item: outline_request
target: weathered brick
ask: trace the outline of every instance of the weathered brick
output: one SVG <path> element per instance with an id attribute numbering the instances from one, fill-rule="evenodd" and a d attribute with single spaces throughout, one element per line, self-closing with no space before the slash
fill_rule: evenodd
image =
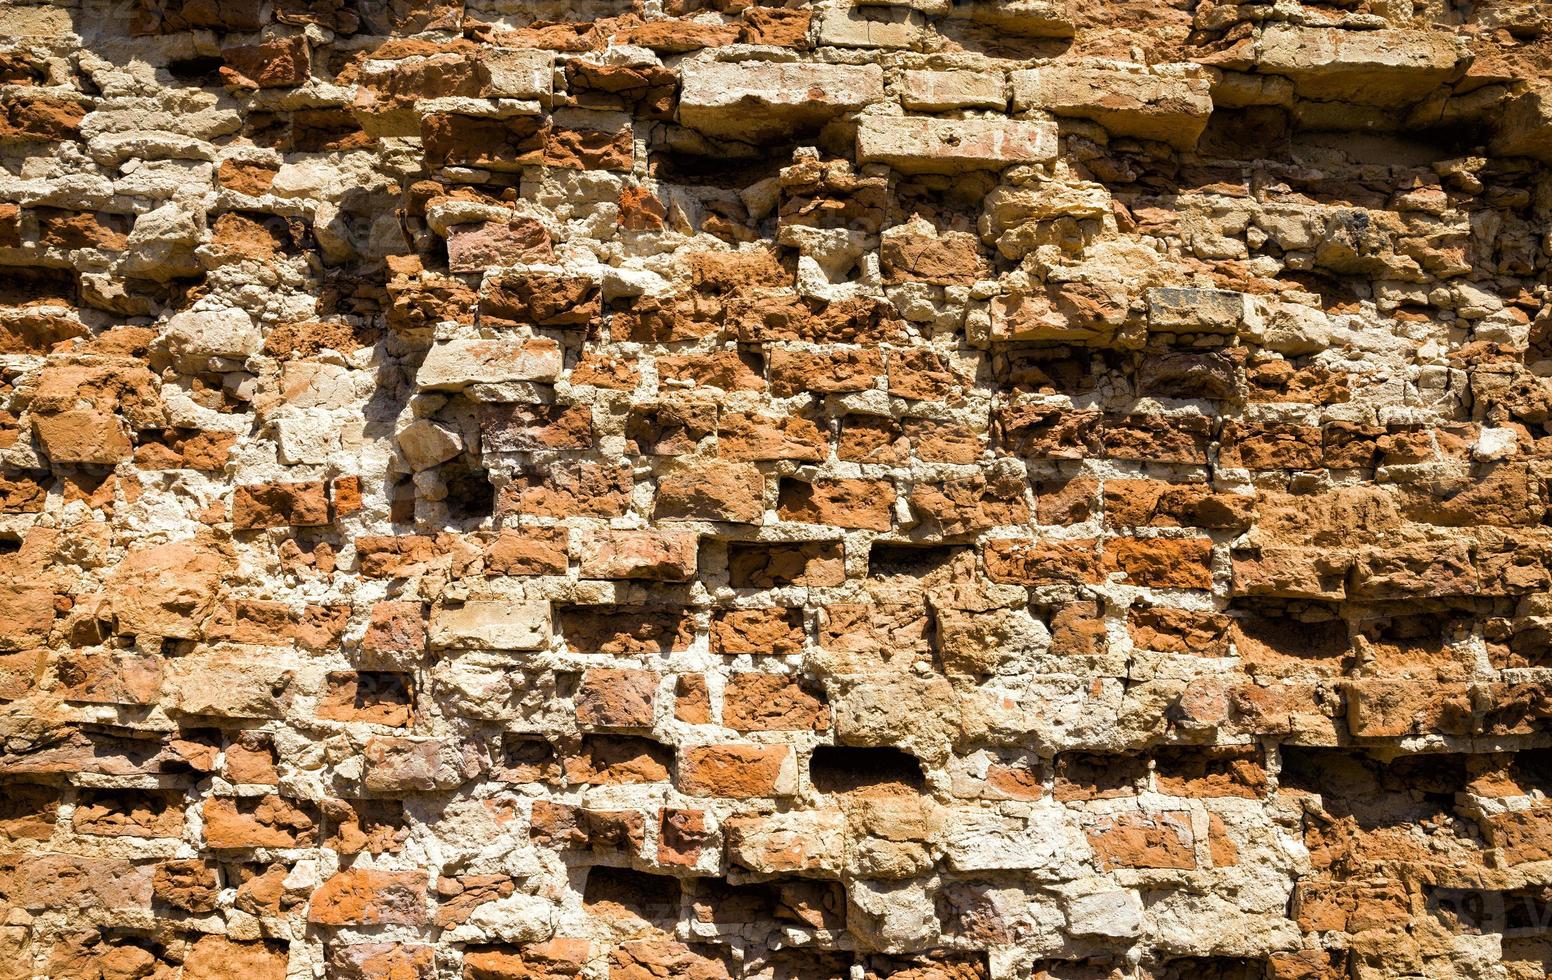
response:
<path id="1" fill-rule="evenodd" d="M 715 613 L 712 618 L 711 633 L 712 648 L 715 652 L 729 655 L 749 653 L 791 654 L 802 650 L 805 635 L 802 612 L 798 609 L 774 607 L 770 608 L 728 610 Z"/>
<path id="2" fill-rule="evenodd" d="M 326 926 L 361 926 L 386 925 L 425 926 L 430 918 L 427 906 L 427 878 L 423 872 L 403 872 L 351 869 L 337 873 L 328 879 L 311 895 L 307 920 L 312 924 Z"/>
<path id="3" fill-rule="evenodd" d="M 586 531 L 582 537 L 580 568 L 582 577 L 606 579 L 640 579 L 671 582 L 689 580 L 695 576 L 698 557 L 698 537 L 693 532 L 674 530 L 617 530 L 600 529 Z"/>
<path id="4" fill-rule="evenodd" d="M 1047 122 L 1020 120 L 961 120 L 865 116 L 857 133 L 858 162 L 883 162 L 902 172 L 953 173 L 979 169 L 998 170 L 1011 165 L 1043 162 L 1055 156 L 1057 139 L 1055 126 Z"/>
<path id="5" fill-rule="evenodd" d="M 303 808 L 277 795 L 268 795 L 261 797 L 213 797 L 206 800 L 203 809 L 205 840 L 209 847 L 219 849 L 265 847 L 293 847 L 308 846 L 316 840 L 316 819 Z"/>
<path id="6" fill-rule="evenodd" d="M 736 543 L 729 545 L 729 572 L 731 584 L 736 588 L 771 588 L 788 585 L 821 586 L 840 585 L 845 579 L 842 542 L 824 541 L 803 543 L 768 545 Z"/>
<path id="7" fill-rule="evenodd" d="M 855 110 L 883 98 L 883 74 L 877 66 L 826 65 L 771 62 L 705 63 L 688 65 L 682 73 L 680 119 L 683 124 L 719 138 L 754 142 L 769 139 L 795 129 L 814 128 L 838 115 Z"/>
<path id="8" fill-rule="evenodd" d="M 807 482 L 784 479 L 780 485 L 777 507 L 778 514 L 783 520 L 882 531 L 891 529 L 895 491 L 892 484 L 884 480 L 840 479 L 824 479 Z"/>
<path id="9" fill-rule="evenodd" d="M 660 676 L 653 671 L 611 668 L 598 668 L 584 672 L 577 698 L 576 713 L 578 722 L 584 726 L 621 728 L 650 728 L 654 722 L 654 708 Z"/>
<path id="10" fill-rule="evenodd" d="M 677 466 L 662 475 L 658 481 L 654 517 L 660 520 L 701 520 L 748 524 L 758 523 L 764 512 L 764 477 L 757 467 L 744 463 L 703 462 L 698 464 Z"/>
<path id="11" fill-rule="evenodd" d="M 430 619 L 429 634 L 431 645 L 437 648 L 466 649 L 529 650 L 541 649 L 550 643 L 550 604 L 542 602 L 510 602 L 491 600 L 472 600 L 456 606 L 444 605 L 433 608 Z"/>
<path id="12" fill-rule="evenodd" d="M 1210 541 L 1202 539 L 1146 538 L 1110 538 L 1103 543 L 1105 570 L 1124 572 L 1128 584 L 1164 588 L 1209 589 L 1212 585 L 1211 566 L 1212 547 Z"/>
<path id="13" fill-rule="evenodd" d="M 826 730 L 829 726 L 829 713 L 823 697 L 804 687 L 797 679 L 782 674 L 738 673 L 729 678 L 723 694 L 723 724 L 737 731 Z"/>
<path id="14" fill-rule="evenodd" d="M 1087 830 L 1089 843 L 1102 867 L 1169 869 L 1189 870 L 1196 868 L 1195 839 L 1187 815 L 1182 812 L 1169 811 L 1149 813 L 1125 813 L 1097 819 Z"/>
<path id="15" fill-rule="evenodd" d="M 1552 648 L 1552 391 L 1545 234 L 1552 132 L 1542 4 L 1079 3 L 1075 0 L 709 0 L 469 5 L 460 0 L 136 0 L 6 5 L 0 54 L 0 455 L 0 980 L 318 976 L 327 980 L 1109 977 L 1320 980 L 1546 973 L 1545 908 Z"/>
<path id="16" fill-rule="evenodd" d="M 325 484 L 321 482 L 256 484 L 237 488 L 232 503 L 232 520 L 234 528 L 242 530 L 282 526 L 320 526 L 330 523 L 329 501 Z"/>
<path id="17" fill-rule="evenodd" d="M 745 799 L 791 795 L 796 789 L 795 759 L 790 747 L 732 744 L 688 747 L 684 750 L 676 780 L 680 790 L 690 796 Z"/>

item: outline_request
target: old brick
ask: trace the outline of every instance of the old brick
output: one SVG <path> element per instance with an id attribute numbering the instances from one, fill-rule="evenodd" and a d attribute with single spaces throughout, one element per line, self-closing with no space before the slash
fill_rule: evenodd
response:
<path id="1" fill-rule="evenodd" d="M 905 118 L 865 116 L 857 136 L 857 158 L 862 163 L 883 162 L 902 172 L 951 174 L 980 169 L 999 170 L 1014 164 L 1038 163 L 1053 158 L 1056 152 L 1056 128 L 1050 123 L 1032 120 Z"/>
<path id="2" fill-rule="evenodd" d="M 562 608 L 559 613 L 560 630 L 568 649 L 577 652 L 618 654 L 652 652 L 664 653 L 686 649 L 692 636 L 692 625 L 683 610 L 669 607 L 616 606 L 575 606 Z"/>
<path id="3" fill-rule="evenodd" d="M 676 720 L 691 724 L 708 724 L 711 720 L 711 709 L 709 688 L 704 674 L 680 674 L 675 681 L 674 716 Z"/>
<path id="4" fill-rule="evenodd" d="M 831 586 L 842 584 L 845 577 L 841 542 L 825 541 L 796 544 L 768 545 L 734 543 L 729 546 L 729 564 L 730 582 L 736 588 L 772 588 L 786 585 Z"/>
<path id="5" fill-rule="evenodd" d="M 363 785 L 368 792 L 381 793 L 428 792 L 455 788 L 482 772 L 488 760 L 479 744 L 448 739 L 389 736 L 374 736 L 367 741 L 364 752 L 365 766 Z"/>
<path id="6" fill-rule="evenodd" d="M 425 611 L 419 602 L 387 601 L 373 604 L 370 611 L 368 626 L 361 643 L 363 653 L 390 662 L 399 657 L 413 657 L 425 650 L 427 642 L 427 624 Z"/>
<path id="7" fill-rule="evenodd" d="M 323 815 L 330 831 L 324 845 L 344 855 L 363 853 L 398 853 L 409 831 L 402 802 L 398 800 L 325 799 L 322 804 Z"/>
<path id="8" fill-rule="evenodd" d="M 586 939 L 556 938 L 544 942 L 530 944 L 518 949 L 494 948 L 472 948 L 465 953 L 463 980 L 566 980 L 580 975 L 590 956 L 590 944 Z"/>
<path id="9" fill-rule="evenodd" d="M 329 502 L 325 485 L 321 482 L 273 483 L 248 485 L 237 488 L 232 503 L 232 521 L 235 529 L 245 530 L 281 526 L 320 526 L 330 523 Z"/>
<path id="10" fill-rule="evenodd" d="M 1098 819 L 1087 830 L 1088 839 L 1102 868 L 1192 869 L 1196 867 L 1195 840 L 1186 813 L 1170 811 L 1149 813 L 1125 813 Z"/>
<path id="11" fill-rule="evenodd" d="M 783 746 L 715 745 L 689 747 L 684 750 L 676 780 L 680 790 L 690 796 L 744 799 L 790 795 L 795 789 L 795 762 L 791 748 Z"/>
<path id="12" fill-rule="evenodd" d="M 543 262 L 553 258 L 548 230 L 537 220 L 530 218 L 512 218 L 505 221 L 488 221 L 457 225 L 448 229 L 447 238 L 448 263 L 450 271 L 457 273 L 477 272 L 516 256 L 535 262 Z M 487 371 L 499 371 L 507 374 L 549 371 L 548 344 L 529 344 L 527 349 L 507 350 L 508 357 L 502 357 L 492 348 L 486 345 L 461 347 L 462 352 L 479 351 L 488 356 L 482 357 L 482 367 Z M 552 143 L 547 137 L 544 144 L 543 158 L 547 163 Z M 447 366 L 439 360 L 438 367 Z"/>
<path id="13" fill-rule="evenodd" d="M 351 869 L 337 873 L 323 883 L 311 896 L 308 915 L 309 923 L 325 926 L 390 925 L 425 926 L 430 918 L 427 906 L 427 880 L 424 873 Z"/>
<path id="14" fill-rule="evenodd" d="M 438 648 L 466 649 L 529 650 L 544 648 L 550 642 L 550 604 L 543 602 L 506 602 L 491 600 L 472 600 L 456 606 L 442 605 L 432 609 L 429 630 L 431 646 Z"/>
<path id="15" fill-rule="evenodd" d="M 586 449 L 593 445 L 592 411 L 587 405 L 516 405 L 492 404 L 481 407 L 481 439 L 483 450 L 491 452 Z"/>
<path id="16" fill-rule="evenodd" d="M 539 464 L 529 471 L 521 473 L 505 488 L 501 503 L 501 512 L 565 518 L 576 516 L 612 517 L 624 515 L 629 505 L 633 479 L 629 467 L 608 463 L 580 460 Z"/>
<path id="17" fill-rule="evenodd" d="M 702 520 L 749 524 L 758 523 L 764 512 L 764 477 L 756 466 L 743 463 L 706 462 L 675 467 L 659 477 L 653 517 L 662 520 Z"/>
<path id="18" fill-rule="evenodd" d="M 224 49 L 221 56 L 225 62 L 221 69 L 223 80 L 234 87 L 263 89 L 296 86 L 304 83 L 310 75 L 310 59 L 305 37 L 299 35 L 287 38 L 280 38 L 257 44 L 240 46 Z"/>
<path id="19" fill-rule="evenodd" d="M 888 531 L 892 525 L 891 513 L 895 499 L 893 484 L 882 480 L 844 479 L 821 479 L 810 482 L 785 479 L 780 484 L 777 507 L 778 515 L 784 520 L 881 531 Z"/>
<path id="20" fill-rule="evenodd" d="M 985 558 L 988 574 L 993 581 L 1027 585 L 1059 584 L 1073 582 L 1096 582 L 1100 580 L 1100 556 L 1096 541 L 1031 542 L 1014 539 L 999 539 L 986 542 Z"/>
<path id="21" fill-rule="evenodd" d="M 811 462 L 821 461 L 826 453 L 827 437 L 815 421 L 797 415 L 777 416 L 760 413 L 725 413 L 719 420 L 717 432 L 719 456 L 736 461 L 754 461 L 793 460 Z"/>
<path id="22" fill-rule="evenodd" d="M 409 943 L 366 943 L 330 946 L 327 967 L 328 975 L 343 980 L 434 980 L 434 948 L 428 945 Z"/>
<path id="23" fill-rule="evenodd" d="M 203 809 L 205 840 L 210 847 L 220 849 L 235 849 L 259 847 L 291 847 L 308 846 L 316 840 L 316 820 L 306 810 L 279 796 L 267 795 L 262 797 L 214 797 L 206 800 Z"/>
<path id="24" fill-rule="evenodd" d="M 1127 584 L 1166 588 L 1207 589 L 1211 587 L 1211 542 L 1203 539 L 1141 538 L 1113 538 L 1103 543 L 1105 570 L 1125 572 Z"/>
<path id="25" fill-rule="evenodd" d="M 577 696 L 576 713 L 578 722 L 585 726 L 620 728 L 650 728 L 654 723 L 654 708 L 660 676 L 653 671 L 609 668 L 585 670 Z"/>
<path id="26" fill-rule="evenodd" d="M 196 859 L 181 859 L 157 864 L 153 878 L 153 893 L 156 901 L 182 911 L 202 914 L 215 911 L 218 906 L 220 884 L 215 863 Z"/>
<path id="27" fill-rule="evenodd" d="M 680 118 L 685 125 L 719 138 L 756 142 L 804 127 L 816 127 L 836 115 L 860 108 L 883 97 L 883 77 L 877 66 L 798 64 L 764 62 L 742 65 L 709 62 L 688 67 L 682 74 Z"/>
<path id="28" fill-rule="evenodd" d="M 626 783 L 650 783 L 668 780 L 673 763 L 672 751 L 659 743 L 644 738 L 625 736 L 590 736 L 583 739 L 580 754 L 567 760 L 566 771 L 569 779 L 583 784 L 602 785 Z"/>
<path id="29" fill-rule="evenodd" d="M 640 579 L 670 582 L 690 580 L 695 575 L 698 553 L 698 536 L 688 531 L 622 530 L 597 529 L 585 532 L 582 539 L 580 569 L 583 577 L 606 579 Z"/>
<path id="30" fill-rule="evenodd" d="M 241 732 L 227 747 L 225 753 L 225 772 L 228 779 L 234 783 L 243 784 L 278 784 L 277 756 L 271 736 L 260 732 Z"/>
<path id="31" fill-rule="evenodd" d="M 326 689 L 318 707 L 318 717 L 327 720 L 370 723 L 396 727 L 407 727 L 413 714 L 413 689 L 409 675 L 389 672 L 350 671 L 346 672 L 331 672 L 326 678 Z"/>
<path id="32" fill-rule="evenodd" d="M 152 885 L 153 869 L 148 866 L 137 866 L 124 859 L 106 857 L 94 858 L 39 851 L 19 858 L 9 876 L 8 898 L 16 906 L 26 909 L 125 910 L 150 908 L 153 895 Z"/>
<path id="33" fill-rule="evenodd" d="M 733 974 L 717 946 L 701 944 L 690 945 L 667 939 L 645 939 L 626 942 L 613 951 L 610 957 L 609 976 L 615 980 L 649 980 L 656 977 L 670 976 L 692 978 L 696 980 L 729 980 Z"/>
<path id="34" fill-rule="evenodd" d="M 831 394 L 864 391 L 874 388 L 884 375 L 884 361 L 881 351 L 864 349 L 844 349 L 821 352 L 795 349 L 782 346 L 771 349 L 768 363 L 772 394 L 782 397 L 788 397 L 804 392 Z"/>
<path id="35" fill-rule="evenodd" d="M 663 808 L 659 814 L 658 863 L 692 868 L 698 861 L 705 846 L 713 837 L 708 829 L 705 811 Z"/>
<path id="36" fill-rule="evenodd" d="M 977 533 L 998 526 L 1028 523 L 1030 514 L 1025 498 L 1026 488 L 1023 479 L 999 476 L 988 479 L 980 477 L 937 483 L 920 483 L 913 488 L 908 498 L 912 509 L 924 526 L 935 533 L 948 537 Z"/>
<path id="37" fill-rule="evenodd" d="M 824 730 L 829 726 L 828 710 L 822 697 L 806 689 L 795 679 L 785 674 L 738 673 L 729 678 L 723 697 L 723 724 L 737 731 Z"/>
<path id="38" fill-rule="evenodd" d="M 218 980 L 223 977 L 240 976 L 254 980 L 285 980 L 290 957 L 284 944 L 271 941 L 239 942 L 220 936 L 209 935 L 201 937 L 190 946 L 184 960 L 182 976 L 191 980 Z"/>
<path id="39" fill-rule="evenodd" d="M 729 860 L 736 865 L 767 874 L 793 873 L 838 876 L 842 865 L 846 822 L 843 814 L 834 810 L 799 810 L 765 816 L 743 816 L 730 819 L 723 824 Z"/>
<path id="40" fill-rule="evenodd" d="M 711 645 L 715 652 L 728 655 L 751 653 L 789 654 L 801 651 L 804 640 L 803 616 L 800 609 L 774 607 L 769 608 L 726 610 L 713 614 L 711 629 Z"/>
<path id="41" fill-rule="evenodd" d="M 426 390 L 461 390 L 472 384 L 497 384 L 520 381 L 553 381 L 562 369 L 560 345 L 548 339 L 534 339 L 518 343 L 477 340 L 456 340 L 434 346 L 427 354 L 416 375 L 417 385 Z"/>

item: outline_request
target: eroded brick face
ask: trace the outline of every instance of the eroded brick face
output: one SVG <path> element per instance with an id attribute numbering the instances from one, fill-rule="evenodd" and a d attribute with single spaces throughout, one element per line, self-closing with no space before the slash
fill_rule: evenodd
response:
<path id="1" fill-rule="evenodd" d="M 1552 472 L 1552 13 L 1526 0 L 1094 0 L 0 0 L 0 980 L 1381 980 L 1552 976 L 1552 536 L 1547 481 Z"/>

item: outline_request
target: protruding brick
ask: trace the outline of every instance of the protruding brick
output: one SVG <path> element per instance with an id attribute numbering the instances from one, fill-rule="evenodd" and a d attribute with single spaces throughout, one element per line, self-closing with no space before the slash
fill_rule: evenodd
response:
<path id="1" fill-rule="evenodd" d="M 757 142 L 805 128 L 814 129 L 835 117 L 883 99 L 883 72 L 875 65 L 861 66 L 749 61 L 731 62 L 690 62 L 682 69 L 679 117 L 683 124 L 717 138 Z"/>
<path id="2" fill-rule="evenodd" d="M 693 579 L 697 566 L 698 538 L 693 532 L 674 530 L 620 530 L 598 529 L 584 533 L 581 545 L 581 575 L 586 578 L 615 579 L 640 579 L 671 582 Z"/>
<path id="3" fill-rule="evenodd" d="M 881 162 L 905 173 L 956 173 L 971 170 L 999 170 L 1012 165 L 1046 162 L 1056 156 L 1057 132 L 1053 123 L 1021 120 L 955 120 L 928 118 L 869 116 L 863 119 L 857 135 L 857 154 L 860 162 Z"/>
<path id="4" fill-rule="evenodd" d="M 1114 133 L 1166 142 L 1185 150 L 1195 145 L 1211 114 L 1210 80 L 1206 72 L 1194 64 L 1173 64 L 1152 66 L 1095 60 L 1049 65 L 1012 73 L 1014 110 L 1038 109 L 1056 114 L 1093 119 Z"/>

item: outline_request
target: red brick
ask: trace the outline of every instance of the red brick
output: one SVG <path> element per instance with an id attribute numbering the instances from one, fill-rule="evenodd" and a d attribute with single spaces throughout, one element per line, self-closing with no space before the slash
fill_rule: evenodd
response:
<path id="1" fill-rule="evenodd" d="M 706 461 L 674 467 L 659 477 L 653 517 L 658 520 L 699 520 L 749 524 L 758 523 L 764 513 L 764 477 L 757 467 L 749 464 Z"/>
<path id="2" fill-rule="evenodd" d="M 1101 867 L 1106 870 L 1117 868 L 1192 869 L 1196 868 L 1195 841 L 1187 812 L 1126 813 L 1098 818 L 1087 830 L 1087 836 Z"/>
<path id="3" fill-rule="evenodd" d="M 711 628 L 711 644 L 714 652 L 727 655 L 751 653 L 758 654 L 793 654 L 803 650 L 805 634 L 802 609 L 774 607 L 767 608 L 726 610 L 713 613 Z"/>
<path id="4" fill-rule="evenodd" d="M 465 951 L 463 980 L 565 980 L 580 975 L 591 954 L 591 944 L 585 939 L 556 938 L 544 942 L 527 945 L 520 948 L 471 948 Z"/>
<path id="5" fill-rule="evenodd" d="M 709 689 L 704 674 L 683 674 L 676 677 L 674 708 L 674 719 L 690 724 L 707 724 L 711 722 Z"/>
<path id="6" fill-rule="evenodd" d="M 245 980 L 286 980 L 289 957 L 286 943 L 277 941 L 236 942 L 222 936 L 208 935 L 198 938 L 186 952 L 182 972 L 183 980 L 220 980 L 239 976 Z"/>
<path id="7" fill-rule="evenodd" d="M 1098 542 L 1094 540 L 1029 541 L 1014 539 L 999 539 L 986 542 L 985 559 L 988 576 L 995 582 L 1030 586 L 1072 583 L 1096 583 L 1102 580 Z"/>
<path id="8" fill-rule="evenodd" d="M 788 795 L 795 791 L 795 761 L 791 747 L 785 746 L 715 745 L 684 748 L 677 781 L 680 790 L 690 796 L 744 799 Z"/>
<path id="9" fill-rule="evenodd" d="M 698 861 L 704 848 L 713 835 L 708 831 L 705 811 L 664 808 L 659 811 L 659 825 L 657 863 L 667 865 L 685 867 L 693 867 Z"/>
<path id="10" fill-rule="evenodd" d="M 400 925 L 423 927 L 430 923 L 427 902 L 427 876 L 422 872 L 404 872 L 351 869 L 338 872 L 322 884 L 311 896 L 308 923 L 325 926 L 355 926 Z"/>
<path id="11" fill-rule="evenodd" d="M 1110 538 L 1104 542 L 1104 563 L 1107 572 L 1120 571 L 1126 573 L 1126 584 L 1156 588 L 1210 589 L 1212 585 L 1211 561 L 1213 544 L 1207 539 L 1137 538 Z"/>
<path id="12" fill-rule="evenodd" d="M 233 496 L 232 519 L 235 530 L 246 530 L 283 526 L 322 526 L 330 523 L 328 494 L 322 481 L 299 483 L 274 483 L 254 484 L 238 487 Z"/>
<path id="13" fill-rule="evenodd" d="M 730 677 L 724 691 L 723 724 L 737 731 L 828 730 L 830 722 L 829 710 L 823 698 L 805 689 L 796 678 L 785 674 L 739 673 Z"/>
<path id="14" fill-rule="evenodd" d="M 205 842 L 213 849 L 239 849 L 259 847 L 285 848 L 311 846 L 317 839 L 315 818 L 294 803 L 275 795 L 259 797 L 213 797 L 206 799 L 203 808 Z"/>
<path id="15" fill-rule="evenodd" d="M 892 510 L 896 497 L 893 485 L 886 480 L 821 478 L 810 482 L 784 478 L 780 485 L 777 509 L 781 520 L 887 532 L 892 526 Z"/>
<path id="16" fill-rule="evenodd" d="M 613 668 L 594 668 L 584 672 L 575 704 L 578 724 L 593 727 L 626 728 L 651 728 L 654 722 L 654 706 L 661 675 L 651 671 Z"/>
<path id="17" fill-rule="evenodd" d="M 580 545 L 580 573 L 583 578 L 610 579 L 633 579 L 674 582 L 693 579 L 697 568 L 699 539 L 695 533 L 684 530 L 636 530 L 590 529 L 583 533 Z"/>

